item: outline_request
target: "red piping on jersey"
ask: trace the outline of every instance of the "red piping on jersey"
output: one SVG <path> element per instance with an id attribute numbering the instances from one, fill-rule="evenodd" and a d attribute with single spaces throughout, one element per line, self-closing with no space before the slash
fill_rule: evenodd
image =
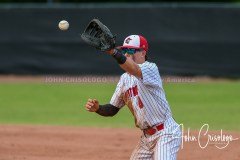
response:
<path id="1" fill-rule="evenodd" d="M 138 102 L 139 108 L 143 108 L 143 104 L 140 97 L 138 95 Z"/>
<path id="2" fill-rule="evenodd" d="M 137 85 L 135 86 L 130 88 L 125 92 L 125 96 L 128 98 L 137 96 L 138 94 L 138 89 Z M 137 97 L 138 99 L 138 104 L 139 108 L 143 108 L 143 104 L 141 98 L 139 96 Z"/>

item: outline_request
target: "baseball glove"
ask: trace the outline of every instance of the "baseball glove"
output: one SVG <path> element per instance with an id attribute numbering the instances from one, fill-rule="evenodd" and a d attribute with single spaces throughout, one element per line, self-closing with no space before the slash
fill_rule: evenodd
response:
<path id="1" fill-rule="evenodd" d="M 106 51 L 114 48 L 115 46 L 115 37 L 108 28 L 97 19 L 94 19 L 90 21 L 90 22 L 87 26 L 84 32 L 82 33 L 81 38 L 88 44 L 94 47 L 99 50 L 104 51 Z"/>

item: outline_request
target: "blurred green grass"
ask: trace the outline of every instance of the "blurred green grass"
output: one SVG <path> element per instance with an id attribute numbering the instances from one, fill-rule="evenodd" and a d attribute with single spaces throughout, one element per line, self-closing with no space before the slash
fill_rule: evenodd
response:
<path id="1" fill-rule="evenodd" d="M 0 86 L 0 124 L 35 124 L 58 125 L 85 126 L 112 127 L 134 127 L 134 121 L 131 114 L 125 106 L 116 116 L 108 118 L 99 116 L 96 114 L 85 111 L 84 106 L 85 103 L 88 98 L 98 98 L 101 104 L 108 103 L 115 89 L 116 84 L 63 84 L 50 84 L 44 83 L 16 84 L 10 84 L 2 83 Z M 208 123 L 211 129 L 217 130 L 221 129 L 230 130 L 240 130 L 240 84 L 237 80 L 236 82 L 198 83 L 168 83 L 164 84 L 164 88 L 173 113 L 174 117 L 178 123 L 183 123 L 185 128 L 190 127 L 193 129 L 199 129 L 203 124 Z"/>

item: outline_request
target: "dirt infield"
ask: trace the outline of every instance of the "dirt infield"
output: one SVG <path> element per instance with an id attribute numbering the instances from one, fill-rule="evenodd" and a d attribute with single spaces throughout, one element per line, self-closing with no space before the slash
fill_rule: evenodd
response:
<path id="1" fill-rule="evenodd" d="M 22 126 L 0 125 L 0 160 L 62 160 L 60 159 L 69 160 L 121 160 L 128 159 L 140 136 L 141 132 L 136 129 L 119 129 L 103 128 L 105 129 L 95 128 L 69 127 L 37 126 Z M 240 140 L 236 140 L 231 142 L 226 148 L 221 150 L 216 148 L 212 143 L 206 149 L 201 149 L 197 143 L 198 142 L 184 143 L 183 149 L 181 149 L 178 158 L 180 160 L 227 160 L 240 160 Z M 235 137 L 240 137 L 240 133 L 230 133 Z"/>

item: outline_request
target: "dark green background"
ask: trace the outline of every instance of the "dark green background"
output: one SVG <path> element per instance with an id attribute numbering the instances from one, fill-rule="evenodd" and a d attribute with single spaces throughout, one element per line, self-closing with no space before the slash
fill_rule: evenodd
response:
<path id="1" fill-rule="evenodd" d="M 79 2 L 240 2 L 240 0 L 50 0 L 53 2 L 66 2 L 70 3 Z M 16 3 L 29 2 L 33 3 L 33 2 L 37 3 L 42 2 L 47 2 L 47 0 L 1 0 L 0 3 L 2 2 L 3 3 L 9 2 L 10 3 Z"/>

